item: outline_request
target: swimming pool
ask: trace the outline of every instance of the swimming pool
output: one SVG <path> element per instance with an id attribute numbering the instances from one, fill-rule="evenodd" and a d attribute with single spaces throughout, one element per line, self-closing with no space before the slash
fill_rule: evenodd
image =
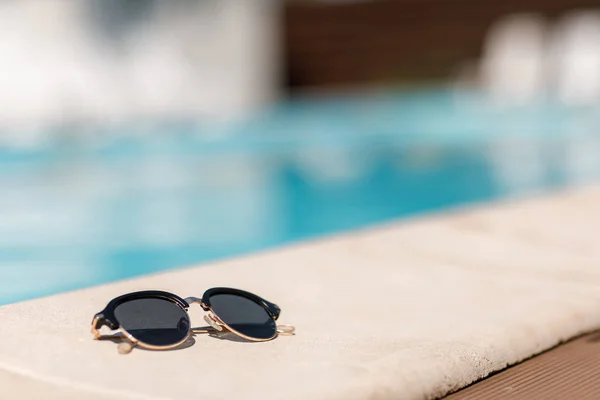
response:
<path id="1" fill-rule="evenodd" d="M 255 251 L 303 239 L 326 235 L 432 210 L 588 181 L 600 178 L 600 136 L 597 112 L 565 110 L 556 105 L 548 104 L 507 112 L 485 106 L 478 94 L 464 93 L 457 99 L 455 92 L 435 90 L 323 99 L 295 99 L 240 125 L 221 127 L 174 125 L 143 131 L 137 128 L 92 133 L 93 140 L 79 142 L 58 140 L 34 150 L 0 148 L 0 305 L 22 300 Z"/>

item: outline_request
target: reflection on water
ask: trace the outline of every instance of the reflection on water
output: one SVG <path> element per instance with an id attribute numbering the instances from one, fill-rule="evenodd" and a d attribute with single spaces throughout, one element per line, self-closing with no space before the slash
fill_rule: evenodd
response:
<path id="1" fill-rule="evenodd" d="M 545 189 L 556 185 L 598 178 L 600 170 L 600 136 L 594 123 L 535 125 L 482 122 L 480 128 L 467 127 L 476 119 L 457 118 L 456 110 L 433 121 L 413 110 L 404 115 L 393 103 L 372 108 L 362 103 L 359 112 L 351 112 L 354 105 L 330 104 L 329 113 L 300 107 L 293 112 L 286 110 L 253 125 L 220 140 L 208 140 L 183 129 L 172 129 L 173 136 L 130 137 L 95 147 L 58 145 L 35 151 L 20 152 L 3 150 L 0 154 L 0 304 L 253 251 L 319 235 L 324 235 L 445 207 Z M 436 113 L 435 103 L 427 102 L 428 115 Z M 445 132 L 439 119 L 447 122 Z M 562 133 L 551 132 L 559 126 Z"/>

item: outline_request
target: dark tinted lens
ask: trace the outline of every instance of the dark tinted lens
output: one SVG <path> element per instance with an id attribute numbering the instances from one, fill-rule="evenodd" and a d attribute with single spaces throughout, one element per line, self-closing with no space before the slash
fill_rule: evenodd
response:
<path id="1" fill-rule="evenodd" d="M 137 339 L 147 344 L 155 346 L 166 346 L 176 344 L 182 341 L 188 334 L 190 326 L 189 319 L 187 312 L 176 304 L 169 300 L 158 298 L 142 298 L 128 301 L 119 305 L 115 309 L 115 316 L 121 327 Z"/>
<path id="2" fill-rule="evenodd" d="M 226 324 L 236 331 L 247 336 L 258 339 L 269 339 L 275 336 L 276 330 L 276 323 L 261 304 L 245 297 L 229 294 L 216 294 L 210 297 L 210 302 L 213 312 Z"/>

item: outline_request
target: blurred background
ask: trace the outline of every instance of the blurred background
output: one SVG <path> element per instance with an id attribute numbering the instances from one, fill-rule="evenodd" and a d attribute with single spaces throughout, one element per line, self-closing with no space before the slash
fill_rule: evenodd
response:
<path id="1" fill-rule="evenodd" d="M 343 0 L 297 1 L 251 0 L 0 0 L 0 304 L 238 255 L 417 214 L 501 198 L 541 193 L 568 186 L 597 181 L 600 176 L 600 1 L 586 0 Z"/>

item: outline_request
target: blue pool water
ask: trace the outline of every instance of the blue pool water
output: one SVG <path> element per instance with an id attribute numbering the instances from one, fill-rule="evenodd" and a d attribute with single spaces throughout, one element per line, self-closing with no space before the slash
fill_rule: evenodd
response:
<path id="1" fill-rule="evenodd" d="M 100 132 L 85 132 L 92 139 L 85 141 L 63 139 L 82 132 L 65 130 L 58 139 L 35 150 L 0 148 L 0 305 L 17 301 L 242 254 L 308 238 L 340 232 L 424 212 L 594 180 L 600 177 L 600 126 L 594 110 L 566 110 L 550 103 L 505 112 L 488 106 L 475 94 L 436 90 L 338 99 L 296 99 L 238 125 L 214 127 L 173 124 L 142 131 L 140 127 Z"/>

